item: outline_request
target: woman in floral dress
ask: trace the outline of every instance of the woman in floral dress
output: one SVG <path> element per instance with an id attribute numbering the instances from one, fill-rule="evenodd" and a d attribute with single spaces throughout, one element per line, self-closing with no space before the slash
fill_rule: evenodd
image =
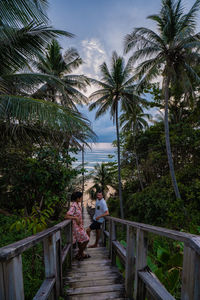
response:
<path id="1" fill-rule="evenodd" d="M 82 213 L 81 203 L 83 199 L 83 193 L 79 192 L 76 192 L 72 194 L 71 201 L 73 201 L 73 202 L 70 208 L 65 217 L 67 219 L 72 219 L 73 221 L 73 230 L 72 228 L 73 236 L 73 246 L 77 241 L 79 249 L 78 253 L 75 257 L 79 260 L 81 260 L 85 258 L 89 258 L 90 256 L 86 254 L 84 254 L 84 251 L 89 241 L 89 237 L 86 232 L 83 226 Z"/>

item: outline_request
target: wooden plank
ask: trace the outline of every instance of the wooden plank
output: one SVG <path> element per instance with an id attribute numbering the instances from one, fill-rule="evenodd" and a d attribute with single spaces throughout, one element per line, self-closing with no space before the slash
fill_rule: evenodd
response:
<path id="1" fill-rule="evenodd" d="M 0 263 L 0 299 L 6 299 L 5 290 L 4 274 L 3 273 L 3 263 Z"/>
<path id="2" fill-rule="evenodd" d="M 66 243 L 71 245 L 72 246 L 73 241 L 72 238 L 72 223 L 68 223 L 70 224 L 66 227 L 65 228 L 66 239 Z M 68 254 L 69 254 L 69 267 L 71 267 L 71 264 L 73 256 L 73 251 L 72 247 L 70 247 Z"/>
<path id="3" fill-rule="evenodd" d="M 98 270 L 94 270 L 88 271 L 89 270 L 85 268 L 83 269 L 76 268 L 72 269 L 69 269 L 68 275 L 69 274 L 77 276 L 87 276 L 87 274 L 95 274 L 99 272 L 119 272 L 118 268 L 114 266 L 104 266 L 105 269 Z"/>
<path id="4" fill-rule="evenodd" d="M 104 233 L 106 227 L 105 220 L 102 225 L 101 232 L 101 234 L 102 246 L 104 246 L 105 248 L 106 244 L 106 237 Z"/>
<path id="5" fill-rule="evenodd" d="M 125 266 L 126 258 L 126 249 L 117 241 L 113 241 L 113 246 L 115 249 L 117 253 L 117 254 L 121 259 L 124 263 Z"/>
<path id="6" fill-rule="evenodd" d="M 12 244 L 10 244 L 4 247 L 0 248 L 0 261 L 4 261 L 9 259 L 20 254 L 26 250 L 32 247 L 36 244 L 40 242 L 44 239 L 50 236 L 58 231 L 62 228 L 66 226 L 71 222 L 70 220 L 66 220 L 50 228 L 31 236 L 19 241 Z"/>
<path id="7" fill-rule="evenodd" d="M 110 235 L 108 231 L 104 230 L 104 236 L 105 234 L 106 238 L 109 238 L 109 234 Z"/>
<path id="8" fill-rule="evenodd" d="M 5 294 L 5 298 L 2 299 L 23 300 L 24 300 L 24 289 L 23 282 L 22 263 L 22 259 L 21 255 L 20 255 L 6 261 L 3 263 L 3 267 Z"/>
<path id="9" fill-rule="evenodd" d="M 93 267 L 95 271 L 95 268 L 98 269 L 98 267 L 109 267 L 111 266 L 111 262 L 110 260 L 100 261 L 97 263 L 97 261 L 90 261 L 90 259 L 87 259 L 87 263 L 86 261 L 83 261 L 83 265 L 81 260 L 81 262 L 76 262 L 72 264 L 72 270 L 74 270 L 78 268 L 83 269 L 89 270 L 87 269 Z"/>
<path id="10" fill-rule="evenodd" d="M 145 283 L 146 287 L 150 293 L 156 300 L 175 300 L 175 299 L 166 289 L 152 272 L 148 271 L 139 271 L 138 274 L 142 281 Z M 141 300 L 145 298 L 137 298 Z"/>
<path id="11" fill-rule="evenodd" d="M 44 249 L 44 256 L 45 270 L 45 274 L 46 278 L 49 278 L 56 277 L 56 246 L 55 235 L 54 235 L 47 238 L 43 241 Z"/>
<path id="12" fill-rule="evenodd" d="M 127 225 L 127 241 L 126 256 L 126 260 L 125 279 L 125 285 L 126 295 L 130 298 L 134 297 L 133 296 L 134 284 L 134 274 L 135 256 L 135 235 L 134 228 Z"/>
<path id="13" fill-rule="evenodd" d="M 94 298 L 94 294 L 99 293 L 113 292 L 118 291 L 124 291 L 124 285 L 122 284 L 115 284 L 115 285 L 97 286 L 81 288 L 75 288 L 67 289 L 66 294 L 69 295 L 76 295 L 89 294 L 93 294 L 93 296 Z"/>
<path id="14" fill-rule="evenodd" d="M 142 270 L 143 269 L 147 266 L 147 238 L 145 237 L 145 233 L 140 229 L 141 228 L 137 229 L 136 248 L 136 255 L 135 272 L 134 291 L 134 299 L 139 299 L 138 296 L 137 290 L 138 288 L 138 271 Z"/>
<path id="15" fill-rule="evenodd" d="M 111 227 L 112 233 L 111 237 L 112 235 L 111 244 L 111 261 L 112 265 L 115 265 L 116 263 L 116 252 L 114 250 L 112 242 L 116 240 L 116 227 L 114 222 L 112 219 L 111 223 L 112 225 Z"/>
<path id="16" fill-rule="evenodd" d="M 56 268 L 57 274 L 56 279 L 57 277 L 56 283 L 56 287 L 57 295 L 60 296 L 58 295 L 62 294 L 63 289 L 62 278 L 62 249 L 61 236 L 61 232 L 59 231 L 55 233 L 56 247 Z"/>
<path id="17" fill-rule="evenodd" d="M 103 286 L 107 285 L 123 283 L 123 281 L 121 277 L 117 276 L 118 277 L 105 278 L 107 279 L 103 278 L 103 279 L 101 278 L 97 280 L 96 279 L 92 279 L 87 281 L 78 282 L 80 281 L 69 282 L 65 282 L 65 284 L 69 284 L 70 286 L 70 288 L 77 288 L 86 287 L 99 286 Z"/>
<path id="18" fill-rule="evenodd" d="M 181 300 L 199 300 L 200 298 L 200 256 L 192 249 L 184 244 L 183 270 L 182 273 L 182 285 L 181 296 Z"/>
<path id="19" fill-rule="evenodd" d="M 37 293 L 33 299 L 34 300 L 44 300 L 48 299 L 49 296 L 52 290 L 55 283 L 55 278 L 50 278 L 52 279 L 45 279 Z"/>
<path id="20" fill-rule="evenodd" d="M 82 272 L 76 273 L 70 272 L 66 275 L 68 276 L 63 279 L 66 279 L 68 281 L 75 281 L 73 280 L 80 281 L 85 281 L 95 279 L 102 278 L 107 278 L 113 276 L 119 276 L 119 272 L 116 267 L 115 270 L 111 270 L 111 269 L 107 271 L 91 272 L 89 274 L 86 272 Z"/>
<path id="21" fill-rule="evenodd" d="M 56 282 L 57 280 L 57 268 L 56 249 L 56 238 L 55 233 L 54 235 L 47 238 L 43 241 L 44 249 L 44 257 L 45 271 L 45 275 L 46 279 L 56 278 L 55 279 Z M 55 288 L 54 290 L 56 294 L 57 299 L 60 294 L 60 291 L 57 285 L 55 283 Z"/>
<path id="22" fill-rule="evenodd" d="M 69 252 L 72 247 L 71 248 L 71 244 L 68 244 L 67 246 L 66 244 L 62 251 L 62 264 L 63 264 Z"/>
<path id="23" fill-rule="evenodd" d="M 105 264 L 100 265 L 96 265 L 88 264 L 89 265 L 79 266 L 73 266 L 73 269 L 72 267 L 71 272 L 93 272 L 102 271 L 106 271 L 110 270 L 111 267 L 108 265 L 103 265 Z"/>
<path id="24" fill-rule="evenodd" d="M 106 247 L 103 247 L 99 246 L 95 248 L 88 248 L 88 250 L 93 251 L 102 251 L 100 250 L 104 251 L 108 251 Z"/>
<path id="25" fill-rule="evenodd" d="M 66 297 L 65 300 L 83 300 L 101 300 L 116 299 L 120 298 L 124 296 L 124 291 L 115 291 L 115 292 L 97 293 L 96 293 L 94 297 L 94 294 L 75 295 L 71 296 L 71 295 Z"/>
<path id="26" fill-rule="evenodd" d="M 82 266 L 83 265 L 94 264 L 92 265 L 96 264 L 98 265 L 99 264 L 107 264 L 107 265 L 111 264 L 111 260 L 110 259 L 102 258 L 104 259 L 94 258 L 89 258 L 87 259 L 86 259 L 82 261 L 77 261 L 77 260 L 72 262 L 72 267 L 76 265 Z"/>
<path id="27" fill-rule="evenodd" d="M 108 216 L 104 218 L 109 221 L 113 220 L 114 221 L 121 224 L 133 226 L 134 228 L 143 230 L 144 231 L 154 233 L 158 235 L 164 236 L 172 239 L 184 242 L 188 242 L 192 248 L 198 252 L 200 255 L 200 237 L 197 235 L 195 235 L 188 233 L 181 232 L 169 229 L 141 223 L 134 222 L 122 219 L 121 219 Z"/>

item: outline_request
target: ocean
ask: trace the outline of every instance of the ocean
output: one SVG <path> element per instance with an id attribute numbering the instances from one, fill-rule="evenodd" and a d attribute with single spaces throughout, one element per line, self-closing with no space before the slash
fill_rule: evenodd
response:
<path id="1" fill-rule="evenodd" d="M 92 143 L 94 144 L 90 144 L 91 148 L 92 149 L 86 148 L 85 149 L 84 154 L 85 168 L 86 170 L 91 171 L 92 171 L 94 167 L 97 163 L 108 162 L 112 162 L 116 160 L 116 147 L 115 149 L 112 145 L 112 143 Z M 78 160 L 72 164 L 74 165 L 72 166 L 76 167 L 82 164 L 82 152 L 80 152 L 74 157 Z"/>

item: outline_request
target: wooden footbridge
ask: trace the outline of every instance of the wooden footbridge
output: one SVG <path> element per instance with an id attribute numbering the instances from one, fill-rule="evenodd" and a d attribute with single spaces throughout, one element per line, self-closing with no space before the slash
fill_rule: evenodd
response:
<path id="1" fill-rule="evenodd" d="M 24 295 L 22 262 L 22 253 L 28 249 L 41 242 L 43 243 L 44 255 L 45 277 L 43 283 L 34 298 L 34 300 L 89 299 L 93 300 L 108 299 L 160 300 L 171 300 L 175 299 L 165 288 L 147 266 L 148 242 L 148 235 L 153 234 L 161 236 L 184 243 L 184 250 L 181 291 L 181 300 L 200 300 L 200 237 L 195 235 L 185 233 L 115 218 L 110 217 L 106 217 L 107 226 L 105 223 L 102 233 L 102 238 L 103 246 L 95 249 L 87 249 L 92 258 L 79 262 L 73 260 L 72 237 L 71 221 L 67 220 L 39 233 L 7 246 L 0 249 L 0 300 L 24 300 Z M 126 249 L 121 245 L 117 239 L 117 229 L 119 225 L 126 229 Z M 116 257 L 117 255 L 125 266 L 125 276 L 121 275 L 116 266 Z M 65 260 L 68 261 L 67 271 L 66 275 L 63 275 L 64 271 L 63 264 Z M 63 232 L 65 236 L 65 245 L 62 244 Z M 84 221 L 89 222 L 87 213 Z"/>

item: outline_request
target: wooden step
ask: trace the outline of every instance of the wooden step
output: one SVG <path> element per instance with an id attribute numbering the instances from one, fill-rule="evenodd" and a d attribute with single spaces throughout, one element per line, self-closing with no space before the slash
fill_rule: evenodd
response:
<path id="1" fill-rule="evenodd" d="M 95 295 L 99 293 L 115 292 L 120 291 L 120 292 L 123 291 L 124 293 L 124 285 L 122 284 L 110 284 L 112 285 L 99 286 L 95 286 L 89 287 L 71 288 L 67 289 L 66 294 L 69 295 L 78 295 L 91 294 Z"/>
<path id="2" fill-rule="evenodd" d="M 96 293 L 95 295 L 93 294 L 74 295 L 70 296 L 66 296 L 65 299 L 66 300 L 97 300 L 101 300 L 118 299 L 124 299 L 122 298 L 124 295 L 124 291 L 117 291 L 113 292 L 99 293 L 98 294 Z"/>
<path id="3" fill-rule="evenodd" d="M 93 279 L 86 281 L 75 281 L 69 282 L 71 281 L 66 281 L 65 284 L 70 286 L 70 288 L 76 288 L 87 287 L 100 286 L 104 286 L 113 284 L 119 284 L 123 282 L 123 279 L 119 276 L 115 276 L 117 277 L 110 277 L 106 279 L 98 278 L 100 279 Z"/>
<path id="4" fill-rule="evenodd" d="M 72 281 L 79 281 L 79 282 L 83 281 L 87 281 L 95 279 L 95 280 L 100 279 L 108 278 L 120 276 L 119 272 L 118 271 L 109 270 L 107 271 L 90 272 L 90 273 L 85 272 L 81 272 L 77 273 L 69 272 L 66 277 L 62 278 L 65 280 L 69 282 Z"/>
<path id="5" fill-rule="evenodd" d="M 111 265 L 99 264 L 90 264 L 86 265 L 76 265 L 72 266 L 71 272 L 79 272 L 77 273 L 84 272 L 88 272 L 88 273 L 92 272 L 103 271 L 107 271 L 114 268 L 116 269 L 115 267 L 111 267 Z"/>

